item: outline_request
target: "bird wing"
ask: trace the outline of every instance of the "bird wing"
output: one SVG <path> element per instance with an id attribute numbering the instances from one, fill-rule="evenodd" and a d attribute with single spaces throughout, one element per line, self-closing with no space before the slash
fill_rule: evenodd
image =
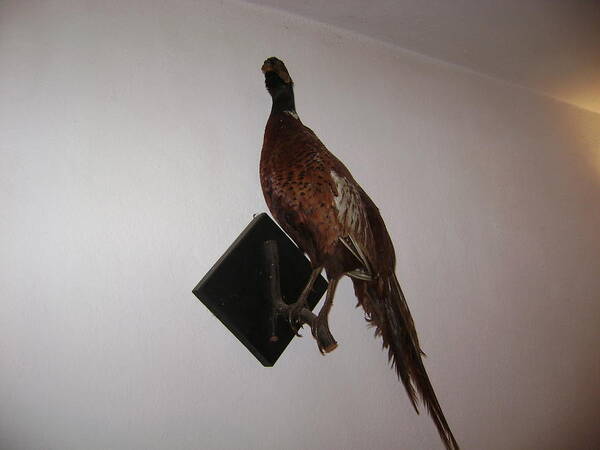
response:
<path id="1" fill-rule="evenodd" d="M 373 278 L 373 261 L 375 261 L 375 255 L 373 255 L 374 243 L 373 231 L 370 222 L 368 212 L 364 200 L 364 193 L 351 176 L 342 174 L 332 169 L 330 173 L 335 188 L 333 200 L 334 206 L 337 212 L 337 218 L 341 226 L 342 234 L 340 238 L 341 243 L 362 263 L 363 270 L 358 269 L 347 274 L 353 277 L 368 280 Z"/>

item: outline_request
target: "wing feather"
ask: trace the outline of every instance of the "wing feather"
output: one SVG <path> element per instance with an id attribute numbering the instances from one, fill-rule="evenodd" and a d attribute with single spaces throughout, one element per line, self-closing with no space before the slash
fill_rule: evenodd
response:
<path id="1" fill-rule="evenodd" d="M 341 226 L 343 233 L 340 240 L 347 249 L 361 262 L 364 267 L 365 272 L 360 274 L 356 272 L 357 278 L 367 279 L 371 278 L 373 271 L 373 261 L 375 261 L 375 255 L 373 255 L 374 243 L 373 232 L 371 228 L 367 211 L 363 198 L 362 191 L 353 179 L 339 174 L 333 170 L 330 173 L 336 189 L 333 199 L 334 206 L 337 212 L 337 218 Z M 348 274 L 352 276 L 353 272 Z"/>

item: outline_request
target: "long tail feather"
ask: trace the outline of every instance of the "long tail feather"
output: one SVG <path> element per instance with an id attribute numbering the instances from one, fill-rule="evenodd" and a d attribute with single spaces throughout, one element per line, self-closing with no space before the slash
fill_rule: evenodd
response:
<path id="1" fill-rule="evenodd" d="M 431 416 L 445 445 L 448 450 L 460 450 L 458 445 L 445 418 L 428 376 L 421 357 L 423 353 L 420 347 L 414 324 L 405 298 L 395 275 L 393 273 L 387 276 L 381 276 L 373 281 L 353 280 L 358 301 L 365 311 L 367 320 L 376 328 L 376 335 L 381 336 L 383 340 L 383 347 L 388 349 L 389 358 L 406 390 L 410 400 L 418 414 L 417 397 L 417 392 Z"/>

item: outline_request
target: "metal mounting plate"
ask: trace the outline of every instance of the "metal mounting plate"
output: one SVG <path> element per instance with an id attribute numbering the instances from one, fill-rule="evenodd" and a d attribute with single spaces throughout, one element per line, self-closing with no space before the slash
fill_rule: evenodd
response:
<path id="1" fill-rule="evenodd" d="M 200 300 L 238 339 L 264 366 L 273 366 L 295 335 L 285 319 L 278 318 L 276 329 L 279 340 L 275 342 L 270 342 L 271 330 L 270 322 L 272 311 L 268 294 L 263 247 L 265 240 L 275 240 L 278 244 L 280 264 L 281 292 L 285 303 L 293 303 L 299 296 L 311 273 L 311 269 L 309 261 L 293 242 L 267 214 L 263 213 L 256 216 L 192 291 Z M 326 281 L 321 275 L 317 280 L 308 298 L 308 304 L 312 311 L 328 287 Z"/>

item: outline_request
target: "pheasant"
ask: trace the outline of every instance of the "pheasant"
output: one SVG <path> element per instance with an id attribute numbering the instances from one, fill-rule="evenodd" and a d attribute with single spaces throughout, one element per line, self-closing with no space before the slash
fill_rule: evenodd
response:
<path id="1" fill-rule="evenodd" d="M 296 326 L 299 322 L 298 313 L 306 304 L 307 296 L 320 273 L 325 270 L 329 283 L 324 303 L 312 328 L 312 332 L 322 353 L 332 351 L 336 345 L 322 346 L 320 336 L 329 333 L 328 317 L 338 282 L 343 275 L 351 277 L 358 303 L 364 310 L 366 319 L 375 327 L 377 336 L 381 336 L 384 348 L 388 349 L 389 358 L 406 390 L 412 404 L 418 414 L 417 393 L 428 410 L 447 449 L 455 450 L 459 447 L 445 418 L 423 364 L 421 349 L 411 314 L 395 273 L 395 250 L 378 208 L 353 177 L 345 165 L 328 150 L 312 130 L 304 125 L 296 112 L 292 80 L 283 62 L 272 56 L 262 66 L 267 90 L 272 98 L 272 109 L 266 125 L 260 161 L 260 180 L 265 199 L 272 216 L 311 260 L 312 273 L 299 299 L 293 305 L 289 323 Z"/>

